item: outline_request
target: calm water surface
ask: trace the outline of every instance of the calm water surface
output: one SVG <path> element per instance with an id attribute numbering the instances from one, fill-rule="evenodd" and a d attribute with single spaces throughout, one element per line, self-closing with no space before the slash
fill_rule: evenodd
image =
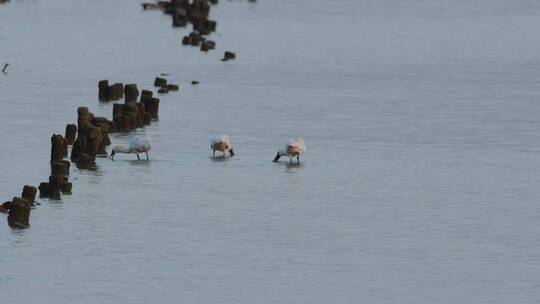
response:
<path id="1" fill-rule="evenodd" d="M 111 117 L 112 105 L 97 102 L 97 81 L 134 82 L 148 90 L 159 73 L 170 73 L 170 81 L 181 83 L 181 92 L 161 96 L 160 121 L 134 133 L 150 136 L 154 144 L 150 162 L 134 160 L 134 156 L 120 155 L 115 162 L 100 158 L 94 171 L 72 170 L 74 193 L 59 202 L 42 200 L 31 216 L 31 229 L 13 232 L 7 225 L 5 215 L 0 217 L 0 294 L 2 303 L 509 303 L 537 303 L 540 299 L 540 187 L 540 101 L 539 1 L 308 0 L 304 1 L 221 1 L 211 14 L 218 21 L 217 50 L 207 54 L 180 44 L 188 29 L 172 29 L 170 18 L 158 12 L 142 12 L 138 1 L 14 0 L 0 7 L 0 63 L 11 62 L 7 75 L 0 75 L 0 187 L 1 201 L 20 194 L 23 184 L 36 184 L 47 179 L 51 134 L 64 132 L 65 124 L 75 122 L 77 106 L 88 106 L 95 114 Z M 300 166 L 271 163 L 274 153 L 292 136 L 303 136 L 308 149 Z M 210 135 L 219 132 L 231 134 L 238 155 L 228 160 L 211 160 Z M 218 61 L 225 50 L 237 51 L 238 60 L 225 63 Z M 126 144 L 129 134 L 114 134 L 113 144 Z M 190 80 L 200 80 L 200 86 L 187 85 Z"/>

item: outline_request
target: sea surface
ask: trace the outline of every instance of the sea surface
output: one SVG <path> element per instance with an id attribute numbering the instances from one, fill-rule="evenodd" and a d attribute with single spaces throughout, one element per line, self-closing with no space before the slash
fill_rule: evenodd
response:
<path id="1" fill-rule="evenodd" d="M 94 170 L 72 169 L 73 194 L 58 201 L 41 200 L 32 212 L 30 229 L 10 230 L 5 215 L 0 215 L 0 303 L 322 303 L 539 303 L 540 293 L 540 2 L 531 0 L 335 0 L 300 0 L 222 1 L 211 9 L 211 18 L 218 21 L 217 33 L 211 35 L 218 49 L 205 53 L 180 43 L 190 29 L 171 27 L 170 17 L 158 12 L 143 11 L 137 0 L 14 0 L 0 7 L 0 66 L 9 61 L 7 75 L 0 74 L 0 201 L 19 196 L 24 184 L 36 185 L 48 179 L 51 134 L 63 134 L 66 123 L 76 123 L 76 108 L 85 105 L 97 115 L 112 118 L 112 104 L 97 101 L 97 81 L 137 83 L 140 89 L 151 89 L 154 77 L 166 72 L 181 91 L 161 96 L 159 121 L 130 133 L 111 135 L 113 145 L 125 144 L 133 133 L 151 137 L 153 144 L 149 161 L 136 161 L 135 155 L 118 155 L 114 161 L 100 157 Z M 307 148 L 300 165 L 271 162 L 276 152 L 292 136 L 303 136 Z M 214 133 L 229 133 L 238 154 L 232 158 L 212 160 L 209 142 Z M 221 63 L 224 50 L 237 52 L 237 60 Z"/>

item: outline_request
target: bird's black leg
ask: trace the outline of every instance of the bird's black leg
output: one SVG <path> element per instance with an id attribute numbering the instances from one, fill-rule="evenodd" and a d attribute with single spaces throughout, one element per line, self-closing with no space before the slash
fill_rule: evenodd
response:
<path id="1" fill-rule="evenodd" d="M 234 156 L 235 154 L 232 148 L 231 150 L 230 148 L 229 152 L 231 156 Z"/>
<path id="2" fill-rule="evenodd" d="M 149 152 L 145 152 L 146 154 L 147 162 L 149 160 L 148 153 Z"/>
<path id="3" fill-rule="evenodd" d="M 139 161 L 140 159 L 139 154 L 137 153 L 136 154 Z"/>
<path id="4" fill-rule="evenodd" d="M 299 159 L 299 154 L 297 157 L 297 162 L 299 163 L 300 162 Z"/>
<path id="5" fill-rule="evenodd" d="M 290 162 L 292 165 L 293 162 L 292 157 L 290 157 Z"/>
<path id="6" fill-rule="evenodd" d="M 215 151 L 216 151 L 214 147 L 213 152 L 213 158 L 215 158 Z"/>

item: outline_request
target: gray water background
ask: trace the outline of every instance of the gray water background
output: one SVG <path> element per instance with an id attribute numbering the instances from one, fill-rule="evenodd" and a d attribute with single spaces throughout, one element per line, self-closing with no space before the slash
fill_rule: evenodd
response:
<path id="1" fill-rule="evenodd" d="M 113 134 L 113 144 L 124 144 L 133 133 L 151 136 L 154 145 L 150 162 L 134 162 L 134 156 L 120 155 L 115 162 L 99 158 L 96 171 L 72 169 L 74 193 L 59 202 L 43 200 L 32 212 L 30 230 L 9 230 L 5 216 L 0 216 L 0 302 L 5 303 L 532 303 L 540 301 L 539 169 L 540 55 L 540 1 L 467 0 L 463 1 L 384 0 L 222 1 L 210 13 L 218 21 L 217 50 L 206 54 L 180 43 L 188 29 L 172 29 L 170 18 L 158 12 L 143 12 L 138 1 L 14 0 L 0 7 L 0 63 L 11 62 L 7 75 L 0 75 L 0 194 L 3 201 L 20 194 L 23 185 L 47 180 L 51 134 L 64 132 L 65 124 L 76 122 L 76 107 L 87 106 L 96 114 L 111 117 L 112 105 L 97 102 L 97 81 L 134 82 L 148 90 L 159 73 L 171 73 L 170 80 L 181 84 L 181 92 L 161 96 L 160 121 L 130 134 Z M 300 166 L 271 163 L 274 153 L 292 136 L 303 136 L 308 148 Z M 231 135 L 238 156 L 223 161 L 212 161 L 209 143 L 211 135 L 223 132 Z M 225 63 L 219 61 L 225 49 L 237 52 L 238 60 Z M 200 80 L 200 86 L 187 85 L 190 80 Z"/>

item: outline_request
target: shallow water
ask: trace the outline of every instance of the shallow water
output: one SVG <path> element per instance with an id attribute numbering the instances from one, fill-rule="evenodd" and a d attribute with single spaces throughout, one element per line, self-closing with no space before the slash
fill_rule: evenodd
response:
<path id="1" fill-rule="evenodd" d="M 96 171 L 72 169 L 73 194 L 58 202 L 42 200 L 32 212 L 30 230 L 9 230 L 5 216 L 0 216 L 0 295 L 4 303 L 336 303 L 536 303 L 540 297 L 539 176 L 540 162 L 539 99 L 540 3 L 533 1 L 385 1 L 353 0 L 327 1 L 222 1 L 210 13 L 218 21 L 217 50 L 206 54 L 180 43 L 187 30 L 170 28 L 170 19 L 159 12 L 142 12 L 138 1 L 13 1 L 0 7 L 0 62 L 11 62 L 7 75 L 0 75 L 0 165 L 0 191 L 3 201 L 20 194 L 23 184 L 37 184 L 47 178 L 51 134 L 64 132 L 65 124 L 75 122 L 77 106 L 88 106 L 95 114 L 111 117 L 112 105 L 97 102 L 98 80 L 139 84 L 139 89 L 149 89 L 158 73 L 171 73 L 170 80 L 181 83 L 181 92 L 161 96 L 160 121 L 133 133 L 151 136 L 154 145 L 150 161 L 134 161 L 134 156 L 118 155 L 115 161 L 98 159 Z M 308 147 L 300 165 L 272 164 L 271 159 L 291 136 L 303 136 Z M 223 160 L 212 160 L 208 142 L 214 133 L 229 133 L 238 156 Z M 225 49 L 237 52 L 238 60 L 225 63 L 219 61 Z M 114 134 L 113 144 L 127 143 L 128 134 Z M 187 85 L 190 80 L 200 80 L 200 86 Z"/>

